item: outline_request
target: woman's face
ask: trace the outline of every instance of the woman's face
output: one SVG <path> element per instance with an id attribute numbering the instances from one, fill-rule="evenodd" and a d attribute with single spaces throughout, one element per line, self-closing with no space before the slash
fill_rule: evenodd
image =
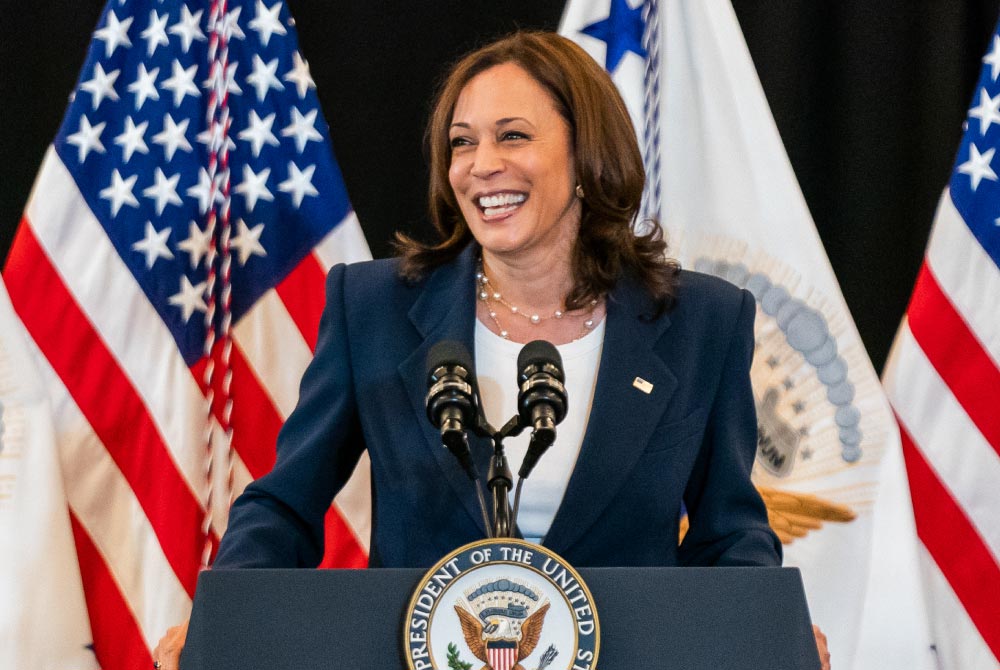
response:
<path id="1" fill-rule="evenodd" d="M 532 253 L 537 257 L 570 251 L 579 229 L 581 202 L 575 195 L 574 157 L 569 125 L 558 111 L 550 94 L 517 64 L 505 63 L 491 68 L 472 78 L 459 95 L 449 131 L 451 150 L 449 180 L 462 213 L 473 235 L 486 252 L 499 256 L 511 256 Z"/>

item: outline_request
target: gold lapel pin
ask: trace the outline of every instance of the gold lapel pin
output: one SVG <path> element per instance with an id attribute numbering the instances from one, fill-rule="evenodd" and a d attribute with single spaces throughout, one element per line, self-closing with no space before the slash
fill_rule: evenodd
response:
<path id="1" fill-rule="evenodd" d="M 644 393 L 649 394 L 652 392 L 654 385 L 640 377 L 636 377 L 633 382 L 633 386 Z"/>

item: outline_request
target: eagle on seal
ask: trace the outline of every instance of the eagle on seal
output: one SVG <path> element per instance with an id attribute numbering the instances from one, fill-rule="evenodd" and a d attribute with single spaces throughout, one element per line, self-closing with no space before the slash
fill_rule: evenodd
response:
<path id="1" fill-rule="evenodd" d="M 471 613 L 456 604 L 455 609 L 458 615 L 466 643 L 473 655 L 485 664 L 481 670 L 526 670 L 519 662 L 526 658 L 533 652 L 539 641 L 545 616 L 550 606 L 547 602 L 523 621 L 518 632 L 513 631 L 509 621 L 501 617 L 491 617 L 485 626 Z M 513 643 L 514 655 L 517 659 L 510 665 L 502 668 L 494 667 L 490 662 L 489 648 L 495 645 Z"/>

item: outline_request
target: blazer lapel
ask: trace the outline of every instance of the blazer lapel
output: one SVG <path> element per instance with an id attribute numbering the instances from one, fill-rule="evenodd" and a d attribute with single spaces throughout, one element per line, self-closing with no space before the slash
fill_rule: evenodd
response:
<path id="1" fill-rule="evenodd" d="M 652 348 L 669 326 L 670 320 L 666 314 L 651 320 L 654 305 L 642 287 L 630 279 L 623 279 L 608 298 L 605 337 L 594 397 L 583 444 L 564 497 L 543 543 L 558 553 L 563 553 L 589 529 L 612 500 L 646 447 L 677 385 L 676 377 Z M 644 391 L 637 386 L 644 386 L 649 392 Z"/>
<path id="2" fill-rule="evenodd" d="M 474 355 L 475 290 L 474 278 L 476 245 L 470 244 L 455 261 L 436 270 L 429 277 L 420 295 L 413 305 L 408 316 L 423 338 L 421 345 L 399 365 L 398 371 L 411 403 L 421 430 L 416 439 L 427 448 L 438 463 L 446 480 L 478 527 L 486 534 L 473 485 L 446 448 L 442 446 L 439 433 L 432 427 L 426 416 L 426 358 L 431 347 L 441 340 L 455 340 L 465 345 L 470 354 Z M 488 466 L 491 450 L 488 442 L 470 434 L 469 440 L 474 458 L 482 476 Z"/>

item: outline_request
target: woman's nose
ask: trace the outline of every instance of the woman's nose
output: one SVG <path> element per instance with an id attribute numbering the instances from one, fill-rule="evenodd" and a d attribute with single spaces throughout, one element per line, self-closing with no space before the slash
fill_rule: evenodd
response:
<path id="1" fill-rule="evenodd" d="M 474 177 L 483 178 L 488 177 L 503 170 L 503 162 L 500 152 L 494 143 L 488 142 L 480 142 L 476 148 L 471 173 Z"/>

